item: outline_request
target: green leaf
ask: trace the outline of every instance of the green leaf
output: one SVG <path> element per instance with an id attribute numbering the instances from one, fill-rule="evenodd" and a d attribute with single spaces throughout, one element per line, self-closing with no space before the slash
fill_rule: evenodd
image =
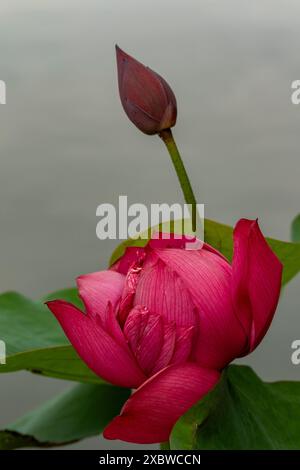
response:
<path id="1" fill-rule="evenodd" d="M 298 214 L 294 219 L 291 226 L 291 238 L 293 242 L 298 243 L 300 242 L 300 214 Z"/>
<path id="2" fill-rule="evenodd" d="M 170 439 L 171 449 L 257 450 L 262 449 L 268 450 L 287 450 L 300 448 L 300 382 L 286 382 L 264 383 L 249 367 L 232 365 L 225 370 L 220 381 L 213 391 L 181 417 L 174 427 Z"/>
<path id="3" fill-rule="evenodd" d="M 103 381 L 98 377 L 84 364 L 66 338 L 59 324 L 43 302 L 34 302 L 19 294 L 11 292 L 0 295 L 0 339 L 6 343 L 6 364 L 0 364 L 0 373 L 10 372 L 20 370 L 29 370 L 43 375 L 82 382 L 103 383 Z M 80 302 L 74 289 L 54 293 L 49 298 L 61 298 L 74 301 L 79 306 Z"/>
<path id="4" fill-rule="evenodd" d="M 267 238 L 269 245 L 284 265 L 282 285 L 283 285 L 290 281 L 300 270 L 300 243 L 294 243 L 282 241 L 270 238 Z M 204 236 L 206 242 L 221 252 L 229 261 L 232 259 L 233 241 L 233 228 L 229 226 L 206 219 L 205 221 Z M 124 254 L 125 250 L 128 246 L 145 246 L 147 242 L 146 238 L 136 240 L 127 240 L 122 243 L 116 248 L 111 257 L 110 264 L 115 262 Z"/>
<path id="5" fill-rule="evenodd" d="M 0 431 L 0 449 L 10 449 L 35 446 L 42 447 L 47 447 L 65 444 L 96 435 L 100 434 L 104 428 L 113 417 L 117 415 L 130 394 L 130 390 L 109 386 L 105 384 L 100 385 L 80 384 L 70 389 L 47 402 L 38 408 L 22 417 L 12 424 L 7 426 L 5 430 Z"/>
<path id="6" fill-rule="evenodd" d="M 82 302 L 78 295 L 78 291 L 77 288 L 68 288 L 66 289 L 62 289 L 49 294 L 41 299 L 41 302 L 45 302 L 59 299 L 64 300 L 73 304 L 82 310 L 84 307 Z"/>

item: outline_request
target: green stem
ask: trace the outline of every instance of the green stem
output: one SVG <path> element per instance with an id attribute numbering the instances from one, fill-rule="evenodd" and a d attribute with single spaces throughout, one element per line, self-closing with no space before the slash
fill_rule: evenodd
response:
<path id="1" fill-rule="evenodd" d="M 167 129 L 160 132 L 159 135 L 164 142 L 167 148 L 169 153 L 182 189 L 183 193 L 186 203 L 192 205 L 192 226 L 194 233 L 196 230 L 196 201 L 190 181 L 183 162 L 178 149 L 172 133 L 171 129 Z"/>

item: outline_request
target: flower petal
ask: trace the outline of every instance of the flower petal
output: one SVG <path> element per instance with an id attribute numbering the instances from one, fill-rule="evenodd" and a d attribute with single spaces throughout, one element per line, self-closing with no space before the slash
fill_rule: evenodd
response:
<path id="1" fill-rule="evenodd" d="M 213 388 L 219 379 L 219 373 L 215 371 L 204 369 L 193 363 L 187 363 L 179 365 L 167 367 L 157 374 L 153 376 L 138 389 L 129 399 L 125 404 L 121 412 L 121 415 L 115 418 L 106 428 L 103 434 L 106 439 L 118 439 L 130 442 L 145 444 L 161 442 L 167 441 L 173 426 L 178 419 L 183 414 L 195 403 L 199 400 Z"/>
<path id="2" fill-rule="evenodd" d="M 161 315 L 152 314 L 145 308 L 141 306 L 136 306 L 129 314 L 124 327 L 124 334 L 128 341 L 139 365 L 146 375 L 150 375 L 161 350 L 163 342 L 163 327 Z"/>
<path id="3" fill-rule="evenodd" d="M 174 354 L 171 361 L 172 364 L 178 364 L 187 361 L 190 355 L 191 355 L 194 336 L 195 331 L 195 327 L 193 326 L 186 328 L 183 327 L 177 330 L 177 336 L 175 345 Z"/>
<path id="4" fill-rule="evenodd" d="M 128 348 L 123 347 L 117 342 L 102 328 L 97 320 L 97 316 L 90 316 L 86 315 L 70 303 L 60 300 L 47 302 L 48 307 L 54 314 L 61 325 L 66 335 L 82 359 L 97 375 L 110 382 L 116 385 L 135 388 L 141 384 L 146 378 L 137 365 L 133 357 Z"/>
<path id="5" fill-rule="evenodd" d="M 114 310 L 121 297 L 125 282 L 125 276 L 116 272 L 107 270 L 105 271 L 96 272 L 80 276 L 77 279 L 77 285 L 79 290 L 79 294 L 85 305 L 87 314 L 93 316 L 98 314 L 105 324 L 107 314 L 107 304 L 110 302 Z"/>
<path id="6" fill-rule="evenodd" d="M 153 249 L 164 249 L 171 248 L 184 249 L 187 243 L 191 243 L 195 241 L 200 241 L 194 237 L 181 234 L 171 233 L 158 232 L 154 232 L 151 239 L 149 241 L 147 247 Z"/>
<path id="7" fill-rule="evenodd" d="M 136 247 L 132 246 L 134 247 L 127 247 L 123 256 L 114 263 L 110 269 L 110 270 L 119 272 L 120 273 L 126 275 L 129 270 L 134 264 L 138 263 L 144 258 L 145 254 L 145 249 L 141 247 Z"/>
<path id="8" fill-rule="evenodd" d="M 166 263 L 162 262 L 155 252 L 150 252 L 144 263 L 138 282 L 134 301 L 135 305 L 145 305 L 151 312 L 159 314 L 163 316 L 166 323 L 176 322 L 176 326 L 191 326 L 195 324 L 195 317 L 194 306 L 190 295 L 180 277 L 170 269 Z M 171 250 L 168 249 L 160 251 L 182 251 L 180 250 Z"/>
<path id="9" fill-rule="evenodd" d="M 276 309 L 279 298 L 281 284 L 282 270 L 282 265 L 267 243 L 261 232 L 257 221 L 242 219 L 237 223 L 234 232 L 234 252 L 232 268 L 233 270 L 233 296 L 236 309 L 236 314 L 243 327 L 248 334 L 249 338 L 249 350 L 246 352 L 252 351 L 261 341 L 269 327 Z"/>
<path id="10" fill-rule="evenodd" d="M 152 375 L 156 373 L 163 368 L 169 365 L 173 356 L 175 346 L 176 336 L 176 326 L 174 322 L 168 324 L 164 324 L 163 343 L 159 356 L 156 361 L 155 365 L 152 371 Z"/>
<path id="11" fill-rule="evenodd" d="M 132 308 L 137 285 L 139 278 L 141 270 L 142 269 L 138 262 L 135 262 L 129 269 L 126 276 L 125 283 L 120 303 L 119 307 L 118 316 L 121 325 L 123 326 Z"/>
<path id="12" fill-rule="evenodd" d="M 148 307 L 150 311 L 161 313 L 168 322 L 175 321 L 177 326 L 196 326 L 198 339 L 195 343 L 194 350 L 198 363 L 205 368 L 221 369 L 235 358 L 244 350 L 247 339 L 246 335 L 235 314 L 231 294 L 232 270 L 228 261 L 205 245 L 199 250 L 189 250 L 173 248 L 153 249 L 147 257 L 138 282 L 135 301 Z"/>

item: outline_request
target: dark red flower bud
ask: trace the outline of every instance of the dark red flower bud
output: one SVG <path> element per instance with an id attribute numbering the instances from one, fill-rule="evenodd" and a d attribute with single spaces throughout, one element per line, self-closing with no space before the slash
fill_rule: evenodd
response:
<path id="1" fill-rule="evenodd" d="M 116 46 L 118 73 L 119 92 L 122 104 L 125 111 L 130 120 L 143 132 L 150 135 L 158 133 L 175 125 L 177 114 L 176 99 L 172 90 L 165 80 L 156 73 L 133 58 Z"/>

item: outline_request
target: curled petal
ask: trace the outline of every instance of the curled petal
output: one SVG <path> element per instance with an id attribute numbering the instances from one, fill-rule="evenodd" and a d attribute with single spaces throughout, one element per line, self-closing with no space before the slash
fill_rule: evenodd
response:
<path id="1" fill-rule="evenodd" d="M 219 379 L 219 373 L 215 371 L 204 369 L 193 363 L 187 363 L 175 366 L 170 366 L 153 376 L 138 389 L 129 399 L 125 404 L 121 412 L 121 415 L 115 418 L 106 428 L 103 433 L 105 438 L 110 439 L 119 439 L 129 442 L 145 444 L 164 442 L 168 440 L 172 428 L 179 417 L 213 388 Z"/>
<path id="2" fill-rule="evenodd" d="M 152 372 L 153 367 L 160 353 L 163 342 L 163 329 L 162 320 L 159 315 L 151 314 L 144 307 L 136 306 L 130 313 L 124 327 L 124 333 L 139 364 L 142 370 L 148 375 Z"/>
<path id="3" fill-rule="evenodd" d="M 126 348 L 127 348 L 126 344 L 126 340 L 120 325 L 116 317 L 116 310 L 113 308 L 111 303 L 109 301 L 107 308 L 106 320 L 104 330 L 111 336 L 122 346 Z M 103 323 L 100 318 L 100 323 L 103 328 Z"/>
<path id="4" fill-rule="evenodd" d="M 267 243 L 261 232 L 257 221 L 242 219 L 237 223 L 234 232 L 234 252 L 232 268 L 233 272 L 232 292 L 237 316 L 249 338 L 248 350 L 244 351 L 246 353 L 253 350 L 261 341 L 269 327 L 276 309 L 279 298 L 281 284 L 282 270 L 282 265 Z"/>
<path id="5" fill-rule="evenodd" d="M 107 270 L 83 275 L 77 278 L 77 283 L 79 294 L 83 301 L 88 315 L 99 315 L 105 324 L 107 313 L 107 304 L 110 302 L 114 310 L 121 297 L 125 282 L 125 276 L 119 273 Z"/>
<path id="6" fill-rule="evenodd" d="M 77 283 L 80 297 L 81 297 L 85 305 L 86 311 L 89 316 L 97 316 L 100 324 L 105 331 L 115 338 L 118 342 L 124 346 L 126 346 L 124 336 L 116 317 L 117 307 L 120 301 L 126 280 L 125 276 L 117 272 L 109 271 L 101 271 L 83 275 L 77 278 Z"/>
<path id="7" fill-rule="evenodd" d="M 173 356 L 174 352 L 176 337 L 176 326 L 174 322 L 168 324 L 164 324 L 163 343 L 159 356 L 157 359 L 151 374 L 154 374 L 165 367 L 169 365 Z"/>
<path id="8" fill-rule="evenodd" d="M 59 300 L 47 302 L 48 307 L 53 313 L 61 325 L 66 335 L 81 358 L 88 366 L 92 370 L 99 376 L 111 383 L 121 386 L 135 388 L 139 386 L 146 378 L 136 363 L 131 353 L 128 348 L 123 347 L 115 340 L 102 328 L 97 320 L 97 316 L 90 316 L 86 315 L 71 304 L 67 302 Z"/>
<path id="9" fill-rule="evenodd" d="M 137 261 L 132 266 L 128 271 L 126 277 L 125 283 L 121 299 L 119 308 L 118 317 L 121 324 L 123 326 L 129 313 L 132 308 L 137 285 L 141 271 L 141 267 Z"/>
<path id="10" fill-rule="evenodd" d="M 145 249 L 141 247 L 127 247 L 122 257 L 116 261 L 110 269 L 118 272 L 125 275 L 127 274 L 129 270 L 133 265 L 140 264 L 145 256 Z"/>
<path id="11" fill-rule="evenodd" d="M 195 330 L 194 326 L 186 328 L 181 328 L 177 330 L 177 336 L 175 344 L 174 353 L 171 361 L 173 365 L 174 364 L 178 364 L 187 361 L 191 354 L 192 350 Z"/>

